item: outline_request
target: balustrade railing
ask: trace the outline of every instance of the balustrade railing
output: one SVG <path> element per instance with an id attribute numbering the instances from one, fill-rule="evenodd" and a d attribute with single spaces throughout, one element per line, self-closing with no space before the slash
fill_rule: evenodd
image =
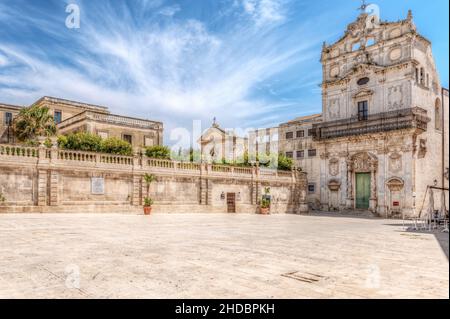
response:
<path id="1" fill-rule="evenodd" d="M 9 158 L 14 157 L 21 158 L 36 158 L 36 161 L 43 161 L 42 163 L 62 165 L 67 162 L 70 165 L 74 165 L 92 167 L 108 167 L 109 164 L 113 167 L 122 167 L 125 169 L 136 168 L 144 170 L 148 169 L 155 170 L 170 171 L 188 174 L 201 174 L 213 176 L 247 177 L 258 176 L 262 179 L 282 179 L 291 178 L 293 173 L 290 171 L 279 171 L 272 169 L 257 167 L 246 167 L 208 164 L 204 164 L 193 162 L 179 162 L 170 160 L 139 157 L 126 156 L 102 153 L 88 152 L 54 148 L 34 147 L 29 147 L 13 145 L 0 145 L 0 157 L 5 156 Z"/>
<path id="2" fill-rule="evenodd" d="M 232 171 L 232 167 L 228 166 L 214 165 L 212 165 L 211 170 L 212 172 L 221 173 L 231 173 Z"/>
<path id="3" fill-rule="evenodd" d="M 9 145 L 0 145 L 0 155 L 6 156 L 17 157 L 38 157 L 39 155 L 38 148 L 28 147 Z"/>
<path id="4" fill-rule="evenodd" d="M 68 160 L 72 161 L 91 162 L 96 162 L 96 153 L 90 153 L 77 151 L 67 150 L 59 150 L 58 153 L 58 160 Z"/>
<path id="5" fill-rule="evenodd" d="M 105 154 L 101 154 L 100 157 L 100 163 L 109 164 L 122 165 L 126 165 L 130 166 L 133 165 L 133 159 L 132 157 L 124 156 L 113 155 Z"/>

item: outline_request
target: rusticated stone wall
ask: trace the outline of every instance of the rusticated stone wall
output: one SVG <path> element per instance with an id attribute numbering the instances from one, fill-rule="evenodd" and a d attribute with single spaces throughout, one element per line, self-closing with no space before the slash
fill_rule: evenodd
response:
<path id="1" fill-rule="evenodd" d="M 272 213 L 307 213 L 306 192 L 307 183 L 306 174 L 297 170 L 289 171 L 261 170 L 257 167 L 236 167 L 194 163 L 187 163 L 138 157 L 130 157 L 105 154 L 62 150 L 55 147 L 49 149 L 44 147 L 32 148 L 8 145 L 0 145 L 0 191 L 6 199 L 0 206 L 0 212 L 6 213 L 23 212 L 76 212 L 80 213 L 97 212 L 120 212 L 141 213 L 144 199 L 147 195 L 154 200 L 154 212 L 179 213 L 199 213 L 228 212 L 227 195 L 234 193 L 236 213 L 255 213 L 265 189 L 269 187 L 273 202 Z M 146 173 L 156 175 L 156 181 L 151 184 L 148 190 L 143 178 Z"/>

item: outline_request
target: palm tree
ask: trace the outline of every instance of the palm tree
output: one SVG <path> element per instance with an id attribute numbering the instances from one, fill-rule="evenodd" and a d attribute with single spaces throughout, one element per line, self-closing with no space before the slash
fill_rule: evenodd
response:
<path id="1" fill-rule="evenodd" d="M 57 129 L 53 117 L 49 112 L 49 107 L 42 107 L 35 105 L 21 110 L 18 115 L 13 122 L 13 130 L 15 135 L 20 142 L 31 141 L 35 140 L 37 137 L 41 136 L 50 137 L 56 135 Z"/>

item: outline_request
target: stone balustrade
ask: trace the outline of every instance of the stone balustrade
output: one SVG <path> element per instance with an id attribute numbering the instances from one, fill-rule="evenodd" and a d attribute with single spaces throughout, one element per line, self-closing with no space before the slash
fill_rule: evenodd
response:
<path id="1" fill-rule="evenodd" d="M 136 156 L 137 157 L 102 153 L 79 151 L 55 148 L 39 147 L 28 147 L 13 145 L 0 145 L 0 157 L 25 157 L 34 158 L 42 163 L 58 165 L 63 165 L 67 164 L 79 167 L 85 166 L 88 167 L 115 168 L 120 167 L 126 170 L 138 169 L 145 170 L 171 172 L 173 173 L 181 171 L 189 172 L 194 175 L 227 176 L 231 177 L 236 176 L 246 177 L 257 176 L 261 179 L 275 180 L 277 179 L 284 180 L 293 178 L 293 171 L 282 171 L 254 166 L 249 167 L 209 164 L 204 164 L 206 169 L 202 170 L 202 164 L 195 162 L 184 162 Z"/>
<path id="2" fill-rule="evenodd" d="M 10 145 L 0 145 L 0 156 L 17 157 L 38 157 L 38 148 L 33 147 L 29 147 Z"/>
<path id="3" fill-rule="evenodd" d="M 48 148 L 44 146 L 36 147 L 27 147 L 15 145 L 0 145 L 0 190 L 8 200 L 0 206 L 0 211 L 17 211 L 55 212 L 76 210 L 80 205 L 93 212 L 108 207 L 119 210 L 143 205 L 147 190 L 144 177 L 145 173 L 156 175 L 155 187 L 150 191 L 157 202 L 184 210 L 191 211 L 195 209 L 202 212 L 217 211 L 223 212 L 226 208 L 226 201 L 222 200 L 222 193 L 232 193 L 242 195 L 237 203 L 237 210 L 241 212 L 255 212 L 263 191 L 266 187 L 271 187 L 276 198 L 283 200 L 284 211 L 297 212 L 306 212 L 305 196 L 307 183 L 306 175 L 298 170 L 281 171 L 255 166 L 250 167 L 218 165 L 206 163 L 186 162 L 149 158 L 141 155 L 129 156 L 61 149 L 55 146 Z"/>

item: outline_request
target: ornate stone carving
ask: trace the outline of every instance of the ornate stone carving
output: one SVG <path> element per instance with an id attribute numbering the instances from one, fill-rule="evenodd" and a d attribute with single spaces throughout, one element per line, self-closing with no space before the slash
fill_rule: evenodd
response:
<path id="1" fill-rule="evenodd" d="M 337 176 L 339 173 L 339 160 L 335 158 L 334 158 L 329 161 L 329 172 L 331 176 Z"/>
<path id="2" fill-rule="evenodd" d="M 371 170 L 371 166 L 369 161 L 368 158 L 367 154 L 363 154 L 363 155 L 355 157 L 353 161 L 353 168 L 355 171 L 366 172 L 370 171 Z"/>
<path id="3" fill-rule="evenodd" d="M 333 179 L 328 182 L 328 187 L 330 191 L 339 191 L 340 187 L 341 187 L 341 183 L 340 181 L 336 179 Z"/>
<path id="4" fill-rule="evenodd" d="M 427 139 L 420 139 L 419 143 L 419 147 L 418 156 L 420 158 L 424 158 L 427 152 Z"/>
<path id="5" fill-rule="evenodd" d="M 390 179 L 386 182 L 386 184 L 390 191 L 400 191 L 403 189 L 404 185 L 403 179 L 395 177 Z"/>
<path id="6" fill-rule="evenodd" d="M 399 60 L 402 56 L 402 51 L 401 47 L 397 47 L 393 49 L 392 49 L 389 54 L 389 58 L 391 61 L 395 61 Z"/>
<path id="7" fill-rule="evenodd" d="M 393 153 L 389 158 L 389 170 L 394 173 L 397 173 L 401 171 L 402 169 L 402 156 L 398 153 Z"/>
<path id="8" fill-rule="evenodd" d="M 328 115 L 330 119 L 338 119 L 340 116 L 340 99 L 338 98 L 334 98 L 336 99 L 331 99 L 329 102 L 328 111 Z"/>
<path id="9" fill-rule="evenodd" d="M 392 86 L 388 88 L 388 109 L 391 110 L 400 109 L 404 107 L 403 94 L 403 87 L 400 85 L 395 85 L 397 86 Z"/>

